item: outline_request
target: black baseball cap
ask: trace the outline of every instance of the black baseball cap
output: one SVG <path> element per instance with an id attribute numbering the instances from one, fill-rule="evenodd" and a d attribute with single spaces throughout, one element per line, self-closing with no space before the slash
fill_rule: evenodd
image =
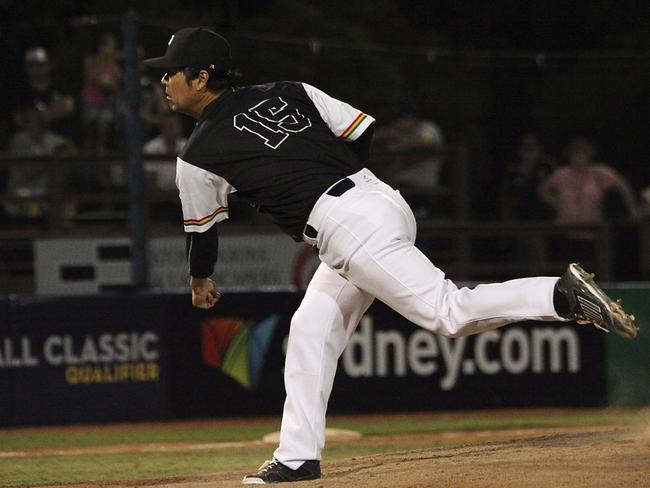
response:
<path id="1" fill-rule="evenodd" d="M 224 37 L 205 27 L 191 27 L 182 29 L 174 33 L 170 39 L 164 56 L 144 60 L 145 65 L 152 68 L 165 69 L 191 68 L 204 69 L 210 69 L 220 72 L 225 72 L 229 70 L 231 62 L 231 56 L 230 45 Z"/>

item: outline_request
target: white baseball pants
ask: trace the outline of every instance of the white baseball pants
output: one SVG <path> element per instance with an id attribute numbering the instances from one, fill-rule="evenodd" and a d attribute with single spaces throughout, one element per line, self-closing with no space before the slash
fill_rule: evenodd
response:
<path id="1" fill-rule="evenodd" d="M 295 470 L 306 460 L 320 460 L 325 440 L 325 418 L 338 360 L 362 316 L 376 297 L 412 322 L 437 334 L 453 337 L 475 334 L 522 320 L 564 320 L 556 314 L 553 304 L 553 292 L 557 277 L 526 278 L 459 289 L 415 247 L 416 223 L 412 211 L 401 195 L 376 177 L 367 168 L 349 177 L 356 185 L 338 197 L 323 194 L 316 203 L 307 222 L 318 232 L 315 239 L 305 238 L 306 242 L 318 246 L 321 263 L 307 289 L 303 300 L 291 321 L 284 376 L 286 394 L 279 446 L 274 454 L 275 459 Z"/>

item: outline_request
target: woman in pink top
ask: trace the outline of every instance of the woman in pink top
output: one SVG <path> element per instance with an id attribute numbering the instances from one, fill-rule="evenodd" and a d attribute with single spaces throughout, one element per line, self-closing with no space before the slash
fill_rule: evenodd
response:
<path id="1" fill-rule="evenodd" d="M 577 138 L 569 146 L 567 152 L 569 164 L 555 170 L 548 179 L 541 184 L 538 190 L 540 197 L 556 210 L 556 222 L 570 224 L 597 224 L 605 220 L 605 209 L 606 197 L 610 192 L 614 192 L 620 196 L 626 207 L 630 216 L 634 221 L 638 216 L 638 210 L 635 196 L 631 187 L 621 174 L 608 165 L 601 163 L 592 163 L 595 152 L 595 147 L 585 139 Z"/>
<path id="2" fill-rule="evenodd" d="M 118 62 L 118 50 L 117 39 L 109 33 L 102 36 L 96 53 L 86 56 L 84 64 L 84 81 L 81 95 L 83 106 L 84 125 L 86 130 L 85 137 L 85 146 L 87 151 L 99 153 L 104 153 L 108 150 L 109 136 L 115 116 L 115 101 L 121 87 L 122 77 L 122 70 Z"/>

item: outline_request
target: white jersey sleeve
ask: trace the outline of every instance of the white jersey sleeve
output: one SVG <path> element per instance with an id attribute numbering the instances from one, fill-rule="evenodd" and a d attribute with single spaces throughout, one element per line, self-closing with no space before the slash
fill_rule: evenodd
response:
<path id="1" fill-rule="evenodd" d="M 355 141 L 375 120 L 375 119 L 359 110 L 346 103 L 336 99 L 328 95 L 322 91 L 306 83 L 301 83 L 304 89 L 318 110 L 321 116 L 330 129 L 336 136 L 348 141 Z"/>
<path id="2" fill-rule="evenodd" d="M 216 223 L 228 219 L 228 195 L 237 190 L 224 179 L 208 171 L 186 162 L 179 157 L 177 159 L 176 182 L 179 192 L 182 208 L 185 232 L 204 232 Z"/>

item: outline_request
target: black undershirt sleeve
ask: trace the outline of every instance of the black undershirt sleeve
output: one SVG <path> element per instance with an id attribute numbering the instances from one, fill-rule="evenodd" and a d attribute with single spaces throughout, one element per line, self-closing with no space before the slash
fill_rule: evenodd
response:
<path id="1" fill-rule="evenodd" d="M 370 156 L 370 149 L 374 132 L 374 122 L 372 125 L 368 126 L 364 132 L 355 140 L 347 143 L 349 148 L 352 150 L 359 160 L 361 162 L 365 162 L 369 160 Z"/>
<path id="2" fill-rule="evenodd" d="M 218 257 L 218 238 L 217 225 L 215 224 L 203 233 L 191 232 L 186 234 L 186 253 L 188 262 L 189 272 L 192 277 L 199 278 L 206 278 L 212 275 L 214 271 L 214 267 Z"/>

